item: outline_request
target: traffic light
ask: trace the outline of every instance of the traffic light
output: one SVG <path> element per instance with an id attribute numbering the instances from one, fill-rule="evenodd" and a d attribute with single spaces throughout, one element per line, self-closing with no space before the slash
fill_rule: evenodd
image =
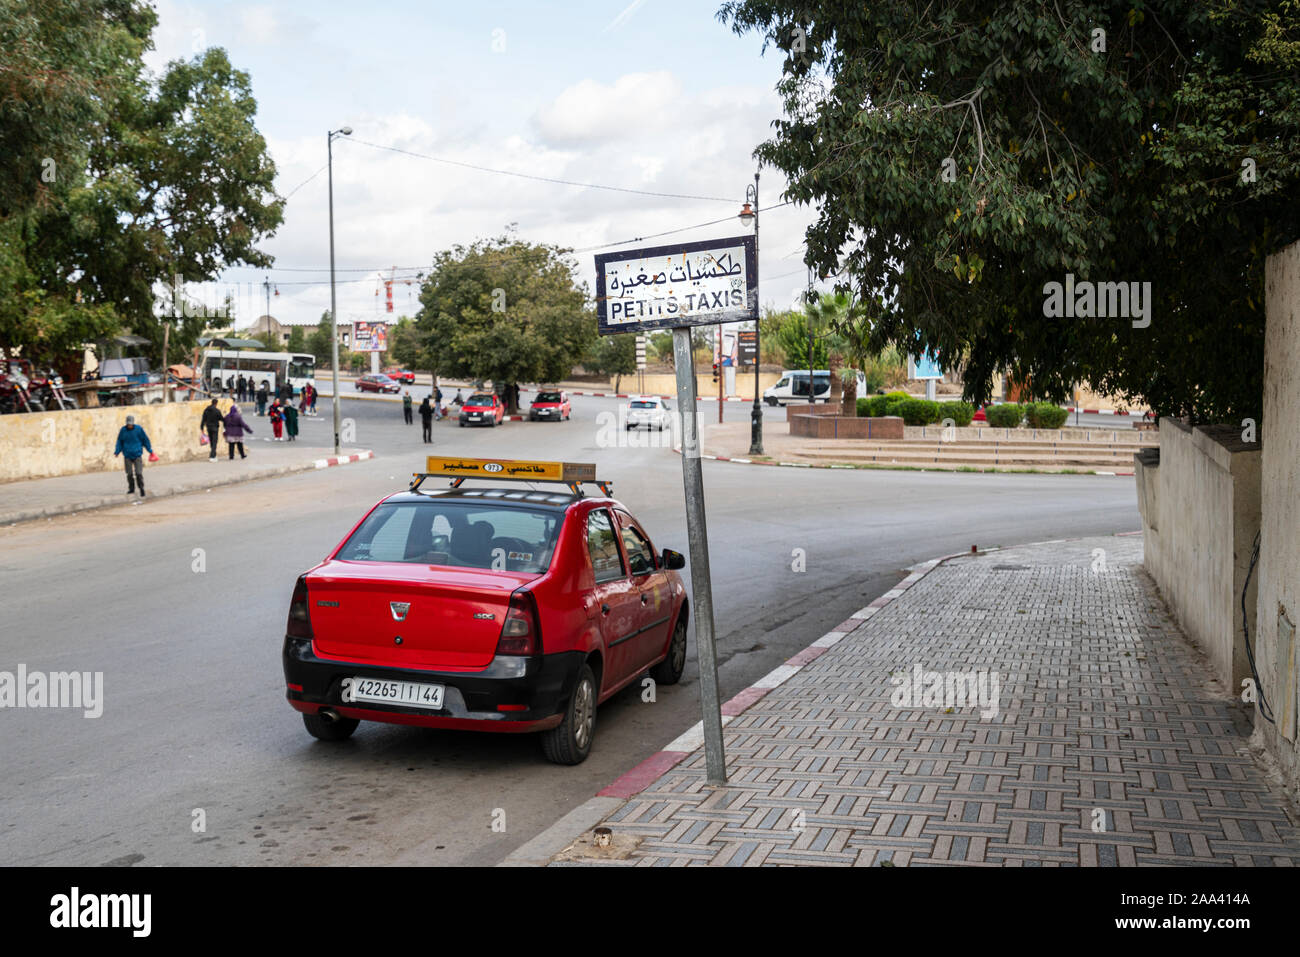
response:
<path id="1" fill-rule="evenodd" d="M 719 371 L 719 366 L 718 362 L 714 362 L 712 366 L 712 378 L 715 383 L 718 379 Z"/>

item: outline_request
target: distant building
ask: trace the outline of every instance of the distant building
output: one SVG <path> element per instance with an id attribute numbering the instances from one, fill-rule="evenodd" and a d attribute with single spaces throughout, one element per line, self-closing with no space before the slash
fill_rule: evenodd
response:
<path id="1" fill-rule="evenodd" d="M 283 347 L 288 341 L 293 328 L 302 328 L 304 336 L 309 337 L 316 333 L 320 325 L 320 320 L 285 319 L 281 320 L 269 315 L 262 315 L 253 324 L 237 331 L 240 337 L 256 339 L 264 343 L 267 351 L 283 351 Z M 340 348 L 348 348 L 352 335 L 351 323 L 341 322 L 338 326 Z"/>

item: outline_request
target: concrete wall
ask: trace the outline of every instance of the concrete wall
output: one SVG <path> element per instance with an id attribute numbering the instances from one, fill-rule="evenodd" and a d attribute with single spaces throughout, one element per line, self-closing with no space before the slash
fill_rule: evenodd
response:
<path id="1" fill-rule="evenodd" d="M 1256 574 L 1258 581 L 1256 646 L 1262 689 L 1277 724 L 1268 723 L 1256 710 L 1256 735 L 1280 765 L 1289 788 L 1300 799 L 1300 734 L 1296 733 L 1296 713 L 1300 706 L 1300 655 L 1294 639 L 1294 626 L 1300 625 L 1300 393 L 1300 242 L 1268 258 L 1265 277 L 1267 318 L 1265 352 L 1263 422 L 1268 427 L 1268 442 L 1263 451 L 1261 470 L 1261 506 L 1263 531 Z"/>
<path id="2" fill-rule="evenodd" d="M 1153 456 L 1135 455 L 1135 474 L 1145 539 L 1145 565 L 1186 633 L 1210 658 L 1214 677 L 1237 694 L 1250 674 L 1241 615 L 1241 600 L 1254 538 L 1260 526 L 1260 441 L 1243 443 L 1240 425 L 1189 428 L 1177 419 L 1161 420 L 1158 465 Z M 1256 581 L 1252 578 L 1246 597 L 1247 621 L 1253 636 Z"/>
<path id="3" fill-rule="evenodd" d="M 207 447 L 199 444 L 200 420 L 205 401 L 173 403 L 0 416 L 0 482 L 117 469 L 122 469 L 121 459 L 113 456 L 117 435 L 127 415 L 134 415 L 136 423 L 145 429 L 161 465 L 207 456 Z M 223 414 L 230 408 L 229 399 L 219 402 Z"/>

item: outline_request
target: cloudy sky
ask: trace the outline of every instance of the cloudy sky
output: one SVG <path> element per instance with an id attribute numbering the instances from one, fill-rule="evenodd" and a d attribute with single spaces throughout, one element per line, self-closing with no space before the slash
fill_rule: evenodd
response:
<path id="1" fill-rule="evenodd" d="M 716 19 L 716 0 L 573 0 L 569 2 L 286 2 L 250 4 L 156 0 L 160 20 L 149 64 L 156 69 L 203 46 L 224 46 L 236 67 L 249 72 L 259 106 L 258 123 L 278 168 L 277 190 L 289 198 L 283 227 L 262 246 L 274 255 L 272 315 L 315 320 L 329 304 L 326 132 L 350 125 L 354 135 L 334 141 L 336 253 L 340 318 L 383 319 L 377 280 L 381 270 L 409 276 L 442 248 L 500 234 L 512 222 L 526 240 L 586 249 L 720 219 L 729 221 L 646 242 L 650 245 L 739 235 L 750 230 L 734 219 L 756 168 L 752 153 L 778 115 L 779 56 L 762 54 L 760 37 L 734 35 Z M 786 307 L 803 284 L 802 237 L 811 212 L 787 205 L 763 216 L 760 249 L 761 302 Z M 264 312 L 263 270 L 232 269 L 222 284 L 239 290 L 241 325 Z M 543 177 L 694 197 L 678 198 L 569 186 L 474 170 L 409 154 Z M 775 170 L 762 171 L 761 206 L 778 204 L 785 181 Z M 394 316 L 417 309 L 415 285 L 396 287 Z M 593 250 L 574 255 L 581 275 L 594 290 Z"/>

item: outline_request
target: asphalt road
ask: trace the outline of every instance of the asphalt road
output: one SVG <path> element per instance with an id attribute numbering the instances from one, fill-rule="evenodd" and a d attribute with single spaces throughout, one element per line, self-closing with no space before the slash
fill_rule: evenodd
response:
<path id="1" fill-rule="evenodd" d="M 0 859 L 9 864 L 176 864 L 343 863 L 492 864 L 700 719 L 694 634 L 685 679 L 646 704 L 634 686 L 600 709 L 593 754 L 576 768 L 548 764 L 535 738 L 365 725 L 346 743 L 314 742 L 284 700 L 279 655 L 292 582 L 331 548 L 374 501 L 403 486 L 427 454 L 417 425 L 403 424 L 399 405 L 344 399 L 357 444 L 378 454 L 368 462 L 0 530 L 2 670 L 104 672 L 104 714 L 88 720 L 79 711 L 16 709 L 3 714 L 3 774 L 0 778 Z M 723 698 L 742 689 L 894 584 L 912 563 L 978 545 L 982 547 L 1140 528 L 1132 479 L 1115 477 L 787 469 L 704 462 Z M 687 551 L 680 458 L 668 448 L 632 447 L 600 417 L 617 409 L 616 400 L 578 397 L 569 423 L 511 423 L 492 430 L 436 425 L 434 452 L 592 461 L 661 547 Z M 318 445 L 331 431 L 329 401 L 321 400 L 319 419 L 303 419 L 303 440 Z M 806 571 L 793 570 L 797 548 L 806 554 Z"/>

